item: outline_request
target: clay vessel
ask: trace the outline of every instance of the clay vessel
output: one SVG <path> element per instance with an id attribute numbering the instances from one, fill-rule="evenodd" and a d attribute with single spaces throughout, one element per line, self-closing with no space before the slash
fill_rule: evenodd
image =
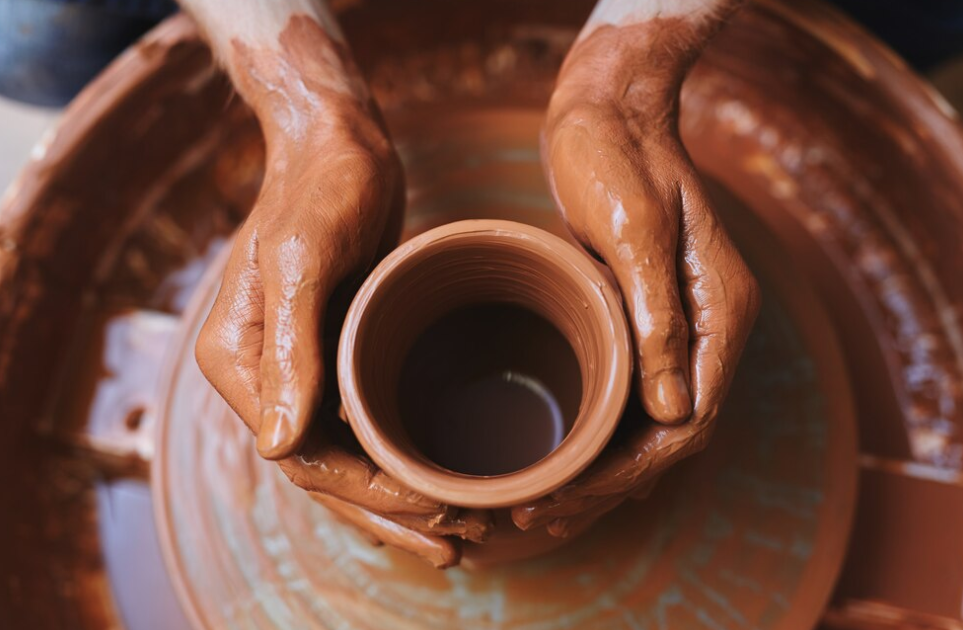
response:
<path id="1" fill-rule="evenodd" d="M 615 430 L 629 395 L 632 369 L 631 343 L 618 293 L 584 252 L 540 229 L 511 221 L 471 220 L 441 226 L 412 239 L 390 254 L 370 275 L 348 310 L 339 348 L 338 371 L 343 404 L 354 433 L 369 456 L 390 475 L 427 496 L 462 508 L 503 508 L 546 495 L 576 476 L 598 456 Z M 515 530 L 506 514 L 496 515 L 496 530 Z M 530 555 L 534 548 L 522 544 L 509 556 Z"/>
<path id="2" fill-rule="evenodd" d="M 261 133 L 184 14 L 166 23 L 122 57 L 71 106 L 0 207 L 0 474 L 0 505 L 11 506 L 0 519 L 0 616 L 10 628 L 187 628 L 170 580 L 194 628 L 344 626 L 400 629 L 493 628 L 492 607 L 505 614 L 500 628 L 649 624 L 664 610 L 669 628 L 694 626 L 693 611 L 737 617 L 758 628 L 951 627 L 960 623 L 963 420 L 959 307 L 963 302 L 963 138 L 957 116 L 904 63 L 841 15 L 818 3 L 760 1 L 749 4 L 712 44 L 685 84 L 681 136 L 699 169 L 771 230 L 763 239 L 737 233 L 745 213 L 725 215 L 741 251 L 760 254 L 758 273 L 778 269 L 797 274 L 767 284 L 765 305 L 786 298 L 787 309 L 762 319 L 777 341 L 742 360 L 745 389 L 732 392 L 716 433 L 691 486 L 663 479 L 650 500 L 626 505 L 572 545 L 520 572 L 514 564 L 494 573 L 439 572 L 397 550 L 371 547 L 256 456 L 249 433 L 191 366 L 190 344 L 177 341 L 182 324 L 195 332 L 207 311 L 185 306 L 197 296 L 212 300 L 217 287 L 199 280 L 257 196 L 263 165 Z M 561 60 L 594 2 L 467 2 L 370 0 L 338 3 L 342 25 L 405 156 L 409 191 L 406 238 L 459 218 L 500 218 L 524 221 L 563 234 L 538 162 L 538 127 Z M 808 395 L 838 402 L 840 369 L 852 380 L 859 430 L 859 490 L 853 539 L 843 563 L 853 492 L 845 441 L 851 416 L 816 414 Z M 791 520 L 768 492 L 715 492 L 746 466 L 754 479 L 771 480 L 786 469 L 795 487 L 821 493 L 825 500 Z M 175 357 L 184 357 L 182 387 L 162 388 L 155 381 Z M 790 546 L 761 546 L 758 526 L 765 522 Z M 780 379 L 781 369 L 804 370 L 819 382 Z M 720 513 L 737 525 L 731 538 L 718 538 Z M 792 397 L 755 384 L 759 377 L 793 389 Z M 707 544 L 725 551 L 705 565 Z M 150 482 L 125 476 L 150 467 Z M 800 294 L 797 276 L 818 290 Z M 799 435 L 818 448 L 799 449 Z"/>

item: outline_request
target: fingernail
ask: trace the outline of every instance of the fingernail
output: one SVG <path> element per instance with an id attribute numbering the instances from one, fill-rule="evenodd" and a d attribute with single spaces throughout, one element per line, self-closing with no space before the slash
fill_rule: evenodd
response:
<path id="1" fill-rule="evenodd" d="M 681 422 L 690 416 L 692 409 L 691 400 L 685 380 L 680 370 L 668 370 L 659 374 L 656 380 L 656 387 L 655 396 L 658 407 L 656 420 L 664 423 L 673 424 Z"/>
<path id="2" fill-rule="evenodd" d="M 570 520 L 566 518 L 558 518 L 549 523 L 546 527 L 549 534 L 556 538 L 568 538 L 570 534 Z"/>
<path id="3" fill-rule="evenodd" d="M 534 520 L 537 515 L 535 508 L 528 506 L 517 506 L 512 509 L 512 520 L 516 527 L 525 532 L 534 526 Z"/>
<path id="4" fill-rule="evenodd" d="M 263 458 L 271 460 L 281 459 L 290 455 L 295 441 L 295 431 L 293 414 L 288 408 L 280 406 L 269 406 L 262 411 L 260 428 L 257 438 L 257 450 Z"/>

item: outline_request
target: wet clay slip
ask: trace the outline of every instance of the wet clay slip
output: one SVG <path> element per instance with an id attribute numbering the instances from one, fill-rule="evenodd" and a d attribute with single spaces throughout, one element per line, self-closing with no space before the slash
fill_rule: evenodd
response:
<path id="1" fill-rule="evenodd" d="M 502 628 L 525 628 L 538 623 L 568 627 L 651 618 L 664 598 L 681 600 L 664 612 L 672 627 L 689 625 L 694 605 L 723 615 L 716 592 L 725 593 L 731 610 L 762 627 L 809 629 L 827 596 L 845 550 L 855 488 L 855 443 L 851 403 L 839 353 L 828 331 L 828 321 L 805 280 L 777 264 L 782 253 L 768 231 L 736 200 L 714 186 L 710 190 L 724 218 L 732 221 L 735 242 L 755 245 L 745 249 L 768 297 L 712 443 L 703 455 L 663 477 L 647 500 L 600 507 L 557 530 L 554 524 L 521 532 L 502 509 L 493 510 L 491 531 L 482 543 L 465 542 L 460 566 L 438 571 L 408 551 L 430 558 L 440 549 L 427 539 L 416 550 L 400 525 L 326 496 L 318 506 L 251 448 L 251 435 L 220 396 L 201 378 L 190 349 L 217 290 L 223 259 L 211 266 L 186 314 L 168 363 L 154 472 L 164 546 L 182 595 L 199 627 L 214 628 L 239 624 L 243 614 L 224 604 L 269 581 L 262 605 L 246 609 L 258 615 L 255 626 L 271 628 L 292 619 L 361 628 L 489 628 L 491 610 L 500 610 Z M 413 180 L 439 186 L 412 199 L 403 238 L 415 239 L 435 225 L 468 213 L 482 219 L 511 215 L 539 222 L 546 230 L 563 235 L 565 228 L 548 203 L 531 205 L 530 184 L 548 201 L 535 150 L 540 118 L 536 112 L 491 115 L 492 129 L 481 129 L 479 116 L 468 114 L 411 137 L 435 148 L 406 163 Z M 666 428 L 648 418 L 633 395 L 607 451 L 625 450 L 625 436 L 640 429 L 657 433 Z M 443 191 L 476 169 L 479 155 L 488 162 L 467 190 L 495 193 L 487 203 L 467 204 Z M 341 441 L 339 418 L 322 415 L 325 433 Z M 440 170 L 436 160 L 454 146 L 467 153 Z M 737 584 L 758 583 L 759 589 L 745 594 Z M 492 140 L 501 148 L 499 157 L 485 151 Z M 370 531 L 386 544 L 373 549 Z M 502 177 L 505 171 L 524 175 L 513 181 Z M 458 510 L 460 519 L 484 511 Z M 534 560 L 517 560 L 555 548 Z M 791 497 L 790 509 L 775 497 Z"/>
<path id="2" fill-rule="evenodd" d="M 598 456 L 614 431 L 629 394 L 632 356 L 621 301 L 602 273 L 584 253 L 555 236 L 530 226 L 504 221 L 463 221 L 436 228 L 405 243 L 376 267 L 358 293 L 346 318 L 339 351 L 338 369 L 343 406 L 362 447 L 385 472 L 425 496 L 457 506 L 480 508 L 506 507 L 546 495 L 575 477 Z M 515 404 L 525 407 L 529 417 L 520 414 Z M 465 426 L 466 419 L 483 426 Z M 487 413 L 506 415 L 498 420 Z"/>
<path id="3" fill-rule="evenodd" d="M 714 40 L 686 80 L 680 105 L 681 137 L 737 247 L 761 282 L 764 304 L 708 449 L 662 478 L 645 502 L 628 501 L 558 552 L 505 569 L 439 571 L 404 550 L 408 544 L 443 562 L 450 536 L 480 537 L 474 510 L 450 510 L 366 467 L 380 504 L 439 522 L 444 535 L 399 535 L 398 527 L 328 493 L 324 508 L 257 454 L 251 433 L 201 375 L 193 358 L 193 341 L 213 302 L 224 260 L 216 257 L 253 205 L 266 169 L 262 131 L 186 18 L 171 20 L 123 56 L 74 103 L 0 206 L 0 475 L 0 505 L 8 506 L 0 520 L 0 619 L 14 627 L 100 629 L 277 627 L 468 628 L 589 627 L 598 624 L 705 628 L 705 619 L 779 629 L 959 628 L 963 569 L 963 388 L 959 312 L 963 299 L 963 137 L 953 111 L 899 60 L 840 15 L 815 3 L 762 1 L 748 5 Z M 409 198 L 403 240 L 458 219 L 502 219 L 524 222 L 568 238 L 549 195 L 538 155 L 538 135 L 557 72 L 593 2 L 469 2 L 368 0 L 343 6 L 338 18 L 405 165 Z M 297 472 L 323 473 L 332 479 L 364 453 L 334 407 L 317 415 L 331 439 L 309 450 Z M 631 397 L 622 422 L 644 427 L 653 440 L 672 427 L 654 424 Z M 378 547 L 346 522 L 374 522 L 388 544 Z M 559 518 L 535 528 L 552 536 L 576 530 L 581 523 Z M 849 393 L 854 398 L 860 453 L 854 461 Z M 620 427 L 606 448 L 634 454 Z M 348 500 L 370 495 L 331 482 Z"/>

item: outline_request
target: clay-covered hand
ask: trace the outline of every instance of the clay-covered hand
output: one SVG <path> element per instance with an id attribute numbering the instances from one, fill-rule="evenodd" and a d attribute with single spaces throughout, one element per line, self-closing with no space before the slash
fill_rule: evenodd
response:
<path id="1" fill-rule="evenodd" d="M 459 554 L 456 542 L 439 537 L 448 534 L 481 537 L 472 525 L 445 506 L 411 491 L 381 472 L 362 452 L 351 448 L 350 439 L 334 439 L 332 422 L 321 424 L 319 408 L 324 393 L 325 341 L 336 345 L 338 336 L 323 334 L 329 300 L 337 285 L 369 268 L 378 253 L 394 243 L 403 206 L 403 175 L 397 156 L 377 122 L 354 111 L 340 124 L 319 134 L 315 142 L 300 141 L 296 149 L 270 148 L 268 168 L 258 201 L 238 233 L 217 299 L 197 341 L 196 356 L 203 373 L 257 436 L 257 449 L 263 457 L 276 460 L 294 483 L 311 492 L 336 498 L 322 503 L 339 513 L 367 514 L 352 521 L 383 541 L 388 532 L 392 543 L 425 556 L 436 565 L 446 566 L 456 562 Z M 313 439 L 304 443 L 310 429 Z"/>
<path id="2" fill-rule="evenodd" d="M 360 274 L 372 264 L 380 243 L 391 238 L 385 229 L 403 210 L 403 177 L 400 164 L 386 136 L 366 114 L 354 112 L 342 114 L 342 120 L 292 147 L 270 148 L 265 180 L 253 210 L 239 230 L 214 307 L 198 339 L 197 358 L 204 374 L 257 434 L 257 451 L 267 459 L 282 459 L 293 455 L 303 442 L 323 394 L 324 370 L 322 347 L 326 311 L 332 293 L 343 281 Z M 250 408 L 246 401 L 252 397 L 259 399 L 259 408 Z"/>
<path id="3" fill-rule="evenodd" d="M 253 108 L 263 130 L 267 147 L 265 177 L 258 200 L 237 235 L 218 296 L 197 341 L 196 358 L 203 373 L 257 437 L 257 450 L 263 457 L 274 460 L 294 483 L 378 540 L 418 553 L 437 566 L 450 566 L 460 559 L 460 538 L 481 539 L 489 528 L 488 514 L 462 513 L 412 491 L 381 472 L 366 456 L 331 409 L 337 393 L 331 382 L 325 392 L 325 356 L 336 352 L 338 317 L 332 310 L 331 295 L 366 270 L 397 241 L 404 205 L 404 173 L 376 106 L 331 19 L 317 3 L 315 16 L 305 15 L 297 2 L 244 6 L 241 10 L 259 12 L 243 23 L 256 29 L 249 33 L 236 22 L 223 23 L 224 11 L 211 11 L 211 2 L 191 2 L 232 76 L 237 90 Z M 224 39 L 235 26 L 241 30 L 232 38 Z M 329 402 L 320 410 L 325 394 Z"/>
<path id="4" fill-rule="evenodd" d="M 563 536 L 567 518 L 614 503 L 613 497 L 644 493 L 652 480 L 676 461 L 704 447 L 761 303 L 757 284 L 714 212 L 703 186 L 678 136 L 677 121 L 679 88 L 690 58 L 675 56 L 672 44 L 658 39 L 680 36 L 651 23 L 627 27 L 602 26 L 575 46 L 564 65 L 548 113 L 543 140 L 543 155 L 551 186 L 568 226 L 582 243 L 606 262 L 620 287 L 635 342 L 637 391 L 645 410 L 657 423 L 640 422 L 576 480 L 540 501 L 513 509 L 514 521 L 524 529 L 543 524 Z"/>

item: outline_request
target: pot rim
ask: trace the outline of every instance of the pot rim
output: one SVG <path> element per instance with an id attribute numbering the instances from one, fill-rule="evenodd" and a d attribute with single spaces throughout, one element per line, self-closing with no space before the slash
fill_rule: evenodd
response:
<path id="1" fill-rule="evenodd" d="M 464 220 L 437 227 L 411 239 L 388 255 L 372 272 L 356 295 L 347 314 L 340 339 L 338 357 L 338 376 L 343 406 L 354 433 L 368 455 L 388 474 L 427 497 L 461 507 L 498 508 L 520 504 L 549 494 L 580 474 L 602 451 L 616 430 L 631 389 L 633 347 L 619 294 L 587 255 L 559 237 L 532 226 L 505 220 Z M 592 410 L 580 409 L 576 425 L 556 448 L 542 459 L 523 469 L 498 476 L 475 476 L 451 471 L 420 457 L 414 449 L 397 445 L 373 417 L 367 401 L 353 393 L 359 391 L 361 369 L 357 342 L 359 331 L 371 313 L 368 308 L 375 293 L 416 253 L 424 255 L 456 240 L 472 241 L 483 235 L 495 236 L 509 247 L 524 249 L 561 269 L 587 300 L 592 300 L 600 311 L 609 315 L 601 328 L 608 352 L 596 369 L 604 372 L 599 379 L 604 388 Z"/>

